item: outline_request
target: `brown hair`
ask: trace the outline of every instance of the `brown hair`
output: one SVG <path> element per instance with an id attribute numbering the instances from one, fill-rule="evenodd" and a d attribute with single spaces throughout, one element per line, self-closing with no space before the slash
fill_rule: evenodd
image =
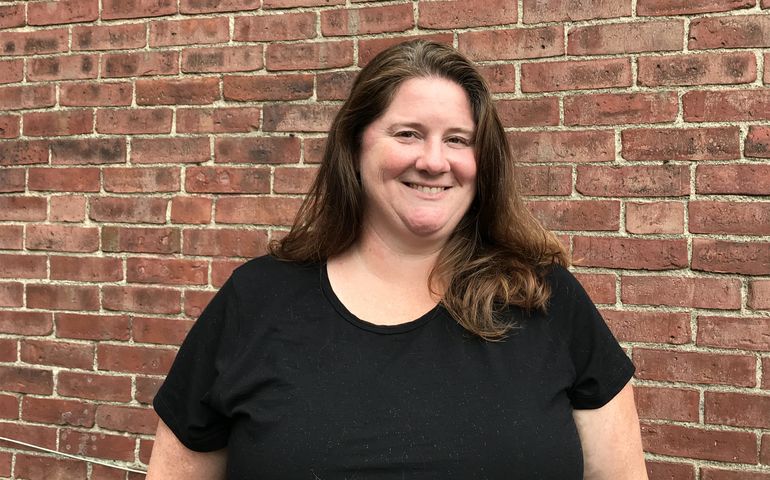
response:
<path id="1" fill-rule="evenodd" d="M 453 81 L 464 89 L 469 98 L 476 127 L 474 141 L 477 166 L 477 193 L 472 205 L 442 250 L 429 280 L 439 278 L 446 287 L 441 302 L 456 321 L 468 330 L 488 340 L 503 338 L 513 325 L 501 319 L 500 311 L 508 305 L 545 310 L 551 293 L 543 277 L 545 268 L 553 263 L 568 264 L 567 254 L 555 236 L 540 225 L 523 204 L 516 186 L 513 159 L 506 136 L 484 79 L 471 62 L 450 46 L 419 40 L 397 44 L 383 51 L 360 71 L 345 102 L 332 123 L 319 171 L 309 194 L 300 208 L 291 231 L 282 240 L 271 243 L 270 250 L 278 258 L 299 262 L 321 262 L 344 251 L 358 239 L 361 230 L 364 206 L 362 189 L 357 177 L 355 165 L 364 129 L 386 110 L 400 85 L 409 78 L 440 77 Z"/>

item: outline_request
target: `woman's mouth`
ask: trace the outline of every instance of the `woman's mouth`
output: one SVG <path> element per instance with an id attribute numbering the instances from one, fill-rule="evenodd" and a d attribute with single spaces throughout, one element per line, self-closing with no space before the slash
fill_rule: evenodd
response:
<path id="1" fill-rule="evenodd" d="M 423 193 L 432 194 L 437 194 L 449 188 L 450 187 L 435 187 L 427 186 L 411 183 L 405 184 L 410 188 L 417 190 Z"/>

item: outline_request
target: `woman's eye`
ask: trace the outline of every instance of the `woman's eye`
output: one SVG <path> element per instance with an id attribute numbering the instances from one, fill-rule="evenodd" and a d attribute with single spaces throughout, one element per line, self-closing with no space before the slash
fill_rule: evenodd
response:
<path id="1" fill-rule="evenodd" d="M 397 138 L 398 137 L 405 138 L 416 138 L 417 136 L 416 132 L 412 131 L 401 131 L 396 133 Z"/>
<path id="2" fill-rule="evenodd" d="M 452 144 L 468 146 L 470 145 L 470 141 L 462 137 L 450 137 L 448 140 L 449 143 Z"/>

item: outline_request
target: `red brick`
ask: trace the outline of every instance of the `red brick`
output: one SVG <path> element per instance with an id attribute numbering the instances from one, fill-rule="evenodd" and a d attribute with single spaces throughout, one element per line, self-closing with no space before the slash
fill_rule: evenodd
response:
<path id="1" fill-rule="evenodd" d="M 263 0 L 263 8 L 268 9 L 282 8 L 301 7 L 323 6 L 340 5 L 345 3 L 345 0 Z M 360 0 L 353 0 L 356 1 Z"/>
<path id="2" fill-rule="evenodd" d="M 50 197 L 50 214 L 49 219 L 54 222 L 83 222 L 85 219 L 85 214 L 86 200 L 84 196 L 76 195 L 63 195 L 61 196 Z"/>
<path id="3" fill-rule="evenodd" d="M 181 108 L 177 110 L 176 129 L 178 133 L 213 133 L 236 132 L 251 132 L 259 129 L 260 123 L 260 108 L 244 107 L 224 108 L 219 107 L 210 109 L 204 108 Z"/>
<path id="4" fill-rule="evenodd" d="M 98 71 L 98 57 L 95 55 L 71 55 L 55 57 L 33 58 L 29 59 L 27 74 L 27 79 L 32 81 L 68 80 L 77 79 L 93 79 L 97 77 Z"/>
<path id="5" fill-rule="evenodd" d="M 266 66 L 268 70 L 326 69 L 346 67 L 353 65 L 353 41 L 341 41 L 309 43 L 293 43 L 289 44 L 275 43 L 268 44 L 266 52 Z"/>
<path id="6" fill-rule="evenodd" d="M 698 316 L 698 325 L 697 344 L 723 348 L 732 348 L 745 350 L 770 351 L 770 339 L 766 333 L 770 331 L 770 317 L 734 317 Z"/>
<path id="7" fill-rule="evenodd" d="M 33 479 L 62 480 L 81 478 L 87 478 L 87 463 L 79 460 L 61 458 L 37 456 L 25 454 L 16 454 L 15 472 L 16 478 Z"/>
<path id="8" fill-rule="evenodd" d="M 201 48 L 185 49 L 182 53 L 182 71 L 187 73 L 206 72 L 220 72 L 251 71 L 261 69 L 263 65 L 263 50 L 261 45 L 254 46 L 223 47 L 215 48 Z"/>
<path id="9" fill-rule="evenodd" d="M 0 61 L 0 84 L 21 82 L 24 77 L 24 60 L 20 59 L 13 59 L 9 60 Z M 0 7 L 1 12 L 3 7 Z M 2 22 L 1 18 L 0 22 Z"/>
<path id="10" fill-rule="evenodd" d="M 738 165 L 698 165 L 696 172 L 696 193 L 715 194 L 766 195 L 770 190 L 770 165 L 760 164 L 742 164 Z"/>
<path id="11" fill-rule="evenodd" d="M 10 28 L 24 26 L 25 24 L 25 4 L 15 4 L 13 5 L 0 6 L 0 29 Z"/>
<path id="12" fill-rule="evenodd" d="M 62 24 L 95 21 L 99 15 L 99 7 L 98 0 L 58 0 L 53 1 L 29 3 L 27 11 L 27 24 L 32 25 L 47 25 Z"/>
<path id="13" fill-rule="evenodd" d="M 316 36 L 316 14 L 311 12 L 304 12 L 300 13 L 280 13 L 272 15 L 252 16 L 239 17 L 235 19 L 234 40 L 241 42 L 252 42 L 256 41 L 265 42 L 272 42 L 282 40 L 296 40 L 312 38 Z"/>
<path id="14" fill-rule="evenodd" d="M 367 38 L 358 40 L 358 65 L 362 66 L 369 62 L 378 53 L 393 45 L 412 40 L 421 39 L 452 45 L 454 40 L 452 33 L 436 33 L 434 34 L 426 34 L 402 36 L 391 36 L 383 38 Z"/>
<path id="15" fill-rule="evenodd" d="M 731 48 L 770 47 L 770 17 L 762 14 L 758 15 L 737 15 L 695 19 L 691 22 L 688 47 L 693 50 L 704 49 Z"/>
<path id="16" fill-rule="evenodd" d="M 679 15 L 719 12 L 752 7 L 757 3 L 753 0 L 689 0 L 685 3 L 680 0 L 637 0 L 637 15 L 644 16 L 656 16 Z"/>
<path id="17" fill-rule="evenodd" d="M 521 65 L 521 87 L 523 92 L 541 92 L 619 87 L 630 87 L 632 81 L 630 60 L 619 58 L 615 59 L 526 63 Z"/>
<path id="18" fill-rule="evenodd" d="M 171 222 L 175 224 L 205 224 L 210 223 L 213 203 L 213 199 L 200 197 L 176 197 L 172 199 L 171 210 Z"/>
<path id="19" fill-rule="evenodd" d="M 163 378 L 157 378 L 140 376 L 136 376 L 136 389 L 135 398 L 138 402 L 146 404 L 151 404 L 155 395 L 163 382 Z"/>
<path id="20" fill-rule="evenodd" d="M 214 291 L 186 290 L 184 300 L 184 312 L 188 317 L 195 318 L 199 317 L 203 310 L 210 302 L 216 292 Z"/>
<path id="21" fill-rule="evenodd" d="M 728 170 L 728 172 L 733 171 L 740 172 L 740 174 L 735 176 L 737 181 L 745 178 L 752 178 L 747 184 L 739 187 L 733 185 L 732 189 L 739 188 L 741 193 L 751 192 L 748 194 L 751 194 L 755 191 L 765 194 L 770 190 L 770 178 L 768 175 L 770 167 L 763 165 L 738 165 L 732 166 L 734 170 Z M 770 158 L 770 127 L 758 126 L 750 126 L 746 140 L 744 154 L 747 157 L 764 158 Z M 744 177 L 748 175 L 751 177 Z"/>
<path id="22" fill-rule="evenodd" d="M 0 115 L 0 138 L 16 138 L 20 136 L 21 129 L 20 122 L 21 117 L 18 115 Z"/>
<path id="23" fill-rule="evenodd" d="M 656 92 L 654 93 L 615 94 L 600 94 L 573 96 L 569 96 L 564 99 L 564 120 L 566 125 L 611 125 L 635 123 L 660 123 L 674 121 L 678 113 L 678 98 L 676 92 Z"/>
<path id="24" fill-rule="evenodd" d="M 10 477 L 11 475 L 12 461 L 13 455 L 9 452 L 0 452 L 0 475 Z"/>
<path id="25" fill-rule="evenodd" d="M 729 202 L 711 201 L 690 201 L 689 206 L 689 230 L 693 233 L 719 233 L 741 235 L 770 235 L 770 203 Z"/>
<path id="26" fill-rule="evenodd" d="M 770 409 L 770 395 L 763 396 L 729 392 L 712 392 L 706 391 L 704 405 L 705 417 L 705 422 L 709 424 L 729 425 L 731 426 L 761 428 L 770 428 L 770 417 L 767 413 Z"/>
<path id="27" fill-rule="evenodd" d="M 719 91 L 696 91 L 688 92 L 683 96 L 682 101 L 685 120 L 694 122 L 713 121 L 747 121 L 770 120 L 770 89 L 754 89 L 739 91 L 735 90 Z"/>
<path id="28" fill-rule="evenodd" d="M 657 387 L 635 386 L 634 391 L 637 408 L 641 419 L 672 420 L 686 422 L 698 422 L 699 414 L 699 391 L 691 389 L 667 388 Z"/>
<path id="29" fill-rule="evenodd" d="M 645 86 L 667 86 L 721 84 L 737 84 L 754 82 L 757 77 L 757 70 L 756 57 L 750 52 L 712 53 L 689 55 L 642 57 L 638 58 L 638 84 Z"/>
<path id="30" fill-rule="evenodd" d="M 59 338 L 70 338 L 84 340 L 129 340 L 129 317 L 120 315 L 92 315 L 68 313 L 56 313 L 55 321 L 56 325 L 56 336 Z"/>
<path id="31" fill-rule="evenodd" d="M 753 280 L 750 282 L 749 293 L 749 298 L 748 305 L 754 309 L 765 309 L 770 310 L 770 280 Z"/>
<path id="32" fill-rule="evenodd" d="M 270 171 L 266 168 L 199 167 L 187 167 L 185 189 L 188 193 L 270 193 Z"/>
<path id="33" fill-rule="evenodd" d="M 283 75 L 263 75 L 233 76 L 225 77 L 223 83 L 223 92 L 225 100 L 244 101 L 285 100 L 297 100 L 310 98 L 313 93 L 313 76 L 306 74 L 287 74 Z M 258 122 L 258 115 L 253 121 Z"/>
<path id="34" fill-rule="evenodd" d="M 530 201 L 528 206 L 534 215 L 546 228 L 556 230 L 581 230 L 604 231 L 616 231 L 619 226 L 620 203 L 616 201 L 568 201 Z"/>
<path id="35" fill-rule="evenodd" d="M 114 227 L 104 226 L 102 230 L 102 250 L 106 252 L 160 253 L 167 254 L 179 252 L 181 247 L 181 237 L 179 228 L 152 228 L 130 227 Z"/>
<path id="36" fill-rule="evenodd" d="M 56 28 L 36 31 L 16 32 L 0 32 L 0 42 L 3 46 L 2 55 L 22 55 L 29 56 L 37 54 L 48 54 L 68 51 L 68 28 Z"/>
<path id="37" fill-rule="evenodd" d="M 606 274 L 593 274 L 589 273 L 573 272 L 575 276 L 587 292 L 594 303 L 605 304 L 616 304 L 616 289 L 615 285 L 616 281 L 614 275 Z"/>
<path id="38" fill-rule="evenodd" d="M 764 242 L 735 242 L 701 238 L 697 238 L 693 240 L 692 255 L 692 269 L 722 273 L 738 273 L 752 275 L 761 275 L 770 274 L 770 243 Z"/>
<path id="39" fill-rule="evenodd" d="M 162 375 L 167 373 L 176 354 L 176 350 L 148 347 L 100 344 L 97 353 L 98 362 L 100 370 L 105 370 L 125 372 Z"/>
<path id="40" fill-rule="evenodd" d="M 516 24 L 518 17 L 517 12 L 518 4 L 517 0 L 479 0 L 471 3 L 460 0 L 447 0 L 445 1 L 437 1 L 419 2 L 419 17 L 418 26 L 425 28 L 444 29 L 451 29 L 481 26 Z M 411 4 L 409 10 L 400 15 L 411 18 Z M 400 30 L 404 30 L 412 26 L 411 24 L 407 27 Z M 359 32 L 363 33 L 379 33 L 377 32 Z"/>
<path id="41" fill-rule="evenodd" d="M 23 307 L 23 292 L 24 288 L 23 284 L 14 282 L 14 283 L 1 282 L 0 285 L 0 307 Z M 15 361 L 14 357 L 7 361 Z"/>
<path id="42" fill-rule="evenodd" d="M 507 134 L 511 148 L 517 155 L 517 161 L 522 162 L 571 162 L 569 163 L 612 161 L 615 159 L 615 139 L 614 132 L 607 130 L 599 131 L 560 131 L 538 132 L 511 132 Z"/>
<path id="43" fill-rule="evenodd" d="M 307 138 L 303 140 L 303 158 L 305 164 L 320 164 L 321 162 L 326 142 L 326 138 Z"/>
<path id="44" fill-rule="evenodd" d="M 335 105 L 312 104 L 300 105 L 282 103 L 266 105 L 263 110 L 263 131 L 292 131 L 315 132 L 327 132 L 330 125 L 340 106 Z"/>
<path id="45" fill-rule="evenodd" d="M 669 351 L 635 348 L 633 360 L 637 368 L 636 377 L 642 379 L 720 385 L 729 385 L 747 387 L 754 387 L 756 383 L 755 373 L 756 369 L 756 360 L 753 356 L 741 355 L 733 355 L 676 351 Z"/>
<path id="46" fill-rule="evenodd" d="M 563 27 L 559 26 L 552 27 L 507 29 L 473 32 L 463 32 L 458 34 L 458 49 L 473 60 L 511 60 L 550 57 L 564 54 L 563 33 Z"/>
<path id="47" fill-rule="evenodd" d="M 99 246 L 98 227 L 84 227 L 61 225 L 27 225 L 26 248 L 30 250 L 48 250 L 78 252 L 93 252 L 97 251 Z"/>
<path id="48" fill-rule="evenodd" d="M 45 256 L 24 254 L 19 255 L 9 254 L 0 254 L 0 277 L 9 278 L 46 278 L 46 260 Z"/>
<path id="49" fill-rule="evenodd" d="M 160 224 L 165 223 L 168 200 L 163 198 L 139 197 L 127 197 L 123 198 L 113 197 L 97 197 L 90 200 L 90 218 L 95 221 L 110 222 L 133 223 L 153 223 Z"/>
<path id="50" fill-rule="evenodd" d="M 274 170 L 273 189 L 275 193 L 288 193 L 303 194 L 308 193 L 313 182 L 317 174 L 317 168 L 304 168 L 278 167 Z"/>
<path id="51" fill-rule="evenodd" d="M 21 250 L 23 247 L 23 226 L 19 225 L 0 225 L 0 249 L 5 250 Z"/>
<path id="52" fill-rule="evenodd" d="M 29 190 L 48 191 L 75 192 L 98 192 L 100 189 L 100 173 L 98 168 L 30 168 L 28 175 L 28 186 Z"/>
<path id="53" fill-rule="evenodd" d="M 172 111 L 167 108 L 143 108 L 139 109 L 111 109 L 107 110 L 99 109 L 97 112 L 97 123 L 96 128 L 98 133 L 134 134 L 167 133 L 171 133 L 172 115 Z"/>
<path id="54" fill-rule="evenodd" d="M 59 285 L 33 285 L 27 285 L 27 307 L 54 310 L 99 310 L 99 293 L 98 288 L 89 286 Z"/>
<path id="55" fill-rule="evenodd" d="M 348 71 L 342 71 L 340 72 L 330 72 L 320 73 L 316 75 L 316 96 L 318 100 L 345 100 L 348 96 L 352 88 L 356 72 Z"/>
<path id="56" fill-rule="evenodd" d="M 770 480 L 770 473 L 753 472 L 742 470 L 720 470 L 709 467 L 705 467 L 701 469 L 701 480 Z"/>
<path id="57" fill-rule="evenodd" d="M 630 233 L 639 234 L 679 234 L 684 233 L 684 204 L 677 202 L 668 202 L 634 203 L 630 202 L 626 204 L 626 231 Z"/>
<path id="58" fill-rule="evenodd" d="M 217 202 L 215 221 L 219 223 L 236 223 L 266 225 L 291 225 L 301 202 L 299 198 L 283 197 L 222 197 Z"/>
<path id="59" fill-rule="evenodd" d="M 127 258 L 127 281 L 133 283 L 148 283 L 166 285 L 189 285 L 196 284 L 205 286 L 208 282 L 208 262 L 200 260 L 178 259 L 136 258 Z"/>
<path id="60" fill-rule="evenodd" d="M 110 460 L 119 460 L 130 462 L 134 462 L 135 439 L 131 437 L 104 434 L 100 432 L 83 432 L 66 429 L 62 429 L 60 435 L 59 450 L 72 455 L 76 455 L 109 459 Z"/>
<path id="61" fill-rule="evenodd" d="M 72 28 L 72 50 L 101 50 L 134 49 L 143 48 L 146 44 L 146 28 L 144 24 L 126 24 L 120 25 L 79 26 Z"/>
<path id="62" fill-rule="evenodd" d="M 155 21 L 150 23 L 150 47 L 181 45 L 191 45 L 225 43 L 230 39 L 228 18 L 223 17 L 215 18 L 202 18 L 168 21 Z"/>
<path id="63" fill-rule="evenodd" d="M 26 339 L 20 342 L 20 348 L 21 360 L 26 363 L 59 366 L 70 368 L 90 369 L 93 365 L 94 355 L 94 350 L 92 345 L 69 343 L 58 341 L 30 340 Z"/>
<path id="64" fill-rule="evenodd" d="M 90 83 L 72 83 L 61 86 L 60 99 L 60 104 L 66 106 L 129 106 L 132 102 L 132 87 L 130 83 L 123 82 L 121 83 L 102 83 L 98 84 Z"/>
<path id="65" fill-rule="evenodd" d="M 173 75 L 179 73 L 178 61 L 179 53 L 175 51 L 144 51 L 139 52 L 103 54 L 102 61 L 101 75 L 105 78 L 126 77 L 133 77 L 147 75 Z"/>
<path id="66" fill-rule="evenodd" d="M 623 303 L 632 304 L 659 305 L 666 305 L 682 307 L 724 309 L 739 309 L 741 305 L 741 283 L 737 279 L 655 276 L 622 276 L 621 281 L 621 295 Z"/>
<path id="67" fill-rule="evenodd" d="M 8 141 L 0 143 L 0 166 L 13 165 L 39 164 L 48 162 L 48 147 L 49 143 L 46 141 L 31 141 L 23 140 L 21 141 Z M 0 217 L 2 217 L 2 209 L 0 209 Z M 0 199 L 0 203 L 2 203 L 3 199 Z"/>
<path id="68" fill-rule="evenodd" d="M 132 336 L 134 341 L 142 343 L 153 343 L 167 345 L 180 345 L 188 333 L 194 322 L 187 320 L 163 318 L 135 317 L 132 322 Z"/>
<path id="69" fill-rule="evenodd" d="M 575 27 L 569 31 L 567 53 L 571 55 L 588 55 L 672 51 L 681 51 L 683 48 L 684 22 L 679 20 L 621 23 Z"/>
<path id="70" fill-rule="evenodd" d="M 767 465 L 770 465 L 770 434 L 764 434 L 762 437 L 761 446 L 760 459 L 760 463 Z M 770 361 L 762 363 L 765 365 L 770 365 Z M 763 370 L 766 372 L 768 370 Z M 770 4 L 767 5 L 770 6 Z"/>
<path id="71" fill-rule="evenodd" d="M 98 400 L 125 402 L 129 401 L 131 397 L 131 378 L 126 376 L 102 375 L 73 372 L 63 370 L 58 374 L 57 385 L 57 393 L 62 396 Z"/>
<path id="72" fill-rule="evenodd" d="M 124 163 L 126 160 L 126 140 L 122 138 L 90 138 L 88 139 L 62 139 L 56 140 L 51 143 L 51 164 L 101 164 Z"/>
<path id="73" fill-rule="evenodd" d="M 186 14 L 193 13 L 226 12 L 252 10 L 257 10 L 260 6 L 260 0 L 181 0 L 180 5 L 180 12 Z"/>
<path id="74" fill-rule="evenodd" d="M 756 436 L 752 433 L 742 432 L 711 430 L 677 425 L 655 424 L 641 424 L 642 438 L 645 451 L 651 453 L 708 460 L 713 460 L 740 463 L 756 463 Z"/>
<path id="75" fill-rule="evenodd" d="M 6 394 L 0 394 L 0 418 L 7 419 L 12 419 L 14 420 L 19 418 L 19 399 L 16 395 Z M 2 471 L 0 468 L 0 476 Z"/>
<path id="76" fill-rule="evenodd" d="M 50 278 L 53 280 L 67 280 L 91 282 L 111 282 L 123 280 L 123 268 L 121 259 L 113 257 L 86 257 L 64 256 L 52 256 L 50 258 Z"/>
<path id="77" fill-rule="evenodd" d="M 200 105 L 211 104 L 220 98 L 219 87 L 219 78 L 207 78 L 181 79 L 136 80 L 136 101 L 138 105 L 186 105 L 193 104 Z"/>
<path id="78" fill-rule="evenodd" d="M 181 312 L 181 293 L 177 290 L 162 288 L 127 286 L 103 286 L 103 308 L 107 310 L 114 310 L 143 313 L 174 314 Z"/>
<path id="79" fill-rule="evenodd" d="M 623 146 L 622 154 L 625 159 L 650 161 L 661 160 L 690 160 L 694 161 L 707 160 L 728 160 L 740 158 L 740 132 L 738 127 L 713 127 L 711 128 L 679 129 L 644 129 L 624 130 L 621 135 Z"/>
<path id="80" fill-rule="evenodd" d="M 180 169 L 176 168 L 111 168 L 103 170 L 103 174 L 104 190 L 109 192 L 133 193 L 138 192 L 170 192 L 179 191 L 181 187 L 180 174 Z"/>
<path id="81" fill-rule="evenodd" d="M 49 398 L 37 398 L 28 396 L 23 399 L 22 406 L 22 418 L 26 421 L 63 425 L 67 425 L 87 427 L 92 427 L 94 424 L 95 407 L 91 404 L 85 403 L 78 401 L 53 399 Z"/>
<path id="82" fill-rule="evenodd" d="M 679 313 L 643 311 L 628 311 L 602 310 L 602 314 L 613 332 L 620 341 L 631 342 L 682 344 L 690 343 L 690 315 L 686 313 Z"/>
<path id="83" fill-rule="evenodd" d="M 144 480 L 147 475 L 131 472 L 125 473 L 122 471 L 115 468 L 93 463 L 91 470 L 91 477 L 95 480 L 124 480 L 124 478 L 131 480 Z"/>
<path id="84" fill-rule="evenodd" d="M 211 276 L 212 280 L 211 283 L 213 287 L 220 288 L 230 278 L 234 270 L 243 264 L 243 260 L 216 259 L 212 261 L 212 272 Z"/>
<path id="85" fill-rule="evenodd" d="M 109 405 L 100 405 L 96 412 L 96 423 L 103 429 L 143 434 L 154 434 L 158 423 L 158 418 L 152 409 L 146 408 Z"/>
<path id="86" fill-rule="evenodd" d="M 679 269 L 688 266 L 687 240 L 674 240 L 625 238 L 589 237 L 575 236 L 573 240 L 573 253 L 575 264 L 581 266 L 632 269 L 655 270 Z"/>
<path id="87" fill-rule="evenodd" d="M 37 446 L 50 449 L 54 449 L 56 444 L 56 435 L 57 429 L 43 426 L 28 425 L 24 425 L 16 423 L 0 423 L 0 429 L 6 437 Z M 8 442 L 0 441 L 0 446 L 6 449 L 11 448 L 25 450 L 29 448 Z M 36 451 L 36 449 L 31 450 Z"/>
<path id="88" fill-rule="evenodd" d="M 24 192 L 26 183 L 25 176 L 26 169 L 22 168 L 5 168 L 0 171 L 0 193 L 9 193 Z"/>
<path id="89" fill-rule="evenodd" d="M 300 139 L 294 136 L 278 137 L 261 137 L 217 137 L 215 145 L 215 163 L 222 163 L 274 164 L 279 163 L 298 163 L 300 159 Z"/>
<path id="90" fill-rule="evenodd" d="M 520 192 L 524 195 L 534 195 L 557 196 L 570 195 L 572 191 L 572 168 L 565 166 L 523 166 L 516 169 L 516 174 L 519 180 L 519 186 Z"/>
<path id="91" fill-rule="evenodd" d="M 609 18 L 632 16 L 632 0 L 612 0 L 596 2 L 595 1 L 585 2 L 569 0 L 523 0 L 523 23 L 533 23 L 569 21 Z"/>
<path id="92" fill-rule="evenodd" d="M 92 133 L 93 129 L 93 111 L 89 110 L 70 110 L 66 111 L 44 112 L 31 112 L 23 114 L 23 120 L 24 124 L 23 131 L 25 136 L 56 136 L 85 134 Z"/>
<path id="93" fill-rule="evenodd" d="M 209 137 L 186 137 L 184 138 L 136 138 L 131 140 L 131 162 L 140 164 L 157 163 L 168 163 L 172 164 L 187 163 L 203 163 L 211 158 Z"/>
<path id="94" fill-rule="evenodd" d="M 176 0 L 102 0 L 102 4 L 101 19 L 106 20 L 153 17 L 176 14 L 178 10 Z"/>
<path id="95" fill-rule="evenodd" d="M 53 391 L 53 381 L 52 372 L 48 370 L 24 367 L 10 366 L 0 365 L 0 390 L 7 392 L 16 392 L 30 394 L 50 395 Z"/>
<path id="96" fill-rule="evenodd" d="M 188 229 L 184 229 L 184 246 L 182 252 L 187 255 L 221 256 L 254 257 L 266 254 L 267 244 L 267 232 L 262 231 L 235 229 Z"/>
<path id="97" fill-rule="evenodd" d="M 358 35 L 391 32 L 401 32 L 414 27 L 412 4 L 399 4 L 380 7 L 370 7 L 351 9 L 326 10 L 321 13 L 321 19 L 320 23 L 322 35 L 326 37 L 342 35 Z"/>
<path id="98" fill-rule="evenodd" d="M 554 97 L 549 98 L 531 99 L 500 100 L 496 102 L 496 107 L 501 121 L 504 127 L 548 126 L 554 126 L 559 124 L 559 105 L 558 98 Z"/>
<path id="99" fill-rule="evenodd" d="M 0 87 L 0 109 L 7 110 L 32 109 L 37 108 L 52 107 L 55 103 L 55 89 L 53 85 L 26 85 L 24 86 L 10 86 Z"/>
<path id="100" fill-rule="evenodd" d="M 48 335 L 53 331 L 52 314 L 47 312 L 11 311 L 4 311 L 0 310 L 0 333 L 30 336 Z"/>
<path id="101" fill-rule="evenodd" d="M 513 93 L 516 89 L 516 69 L 514 65 L 510 63 L 501 64 L 483 65 L 477 67 L 488 83 L 490 90 L 494 93 Z"/>
<path id="102" fill-rule="evenodd" d="M 597 196 L 629 197 L 684 196 L 690 193 L 689 167 L 684 165 L 641 166 L 623 167 L 587 166 L 582 165 L 577 167 L 577 175 L 576 190 L 584 195 Z"/>

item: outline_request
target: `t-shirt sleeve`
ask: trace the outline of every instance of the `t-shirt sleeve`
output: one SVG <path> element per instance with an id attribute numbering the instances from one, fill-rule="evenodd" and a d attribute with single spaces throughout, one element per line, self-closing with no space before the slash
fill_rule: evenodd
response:
<path id="1" fill-rule="evenodd" d="M 574 381 L 567 393 L 574 409 L 593 409 L 600 408 L 612 399 L 626 385 L 633 375 L 635 367 L 623 350 L 584 289 L 571 273 L 565 269 L 559 268 L 552 305 L 557 314 L 570 319 L 563 332 L 569 336 L 565 340 L 575 373 Z"/>
<path id="2" fill-rule="evenodd" d="M 213 386 L 227 367 L 229 353 L 235 349 L 234 342 L 237 336 L 238 305 L 231 277 L 216 294 L 194 324 L 180 348 L 169 372 L 154 399 L 153 405 L 158 415 L 184 445 L 191 450 L 204 452 L 225 448 L 229 436 L 230 419 L 212 407 Z"/>

